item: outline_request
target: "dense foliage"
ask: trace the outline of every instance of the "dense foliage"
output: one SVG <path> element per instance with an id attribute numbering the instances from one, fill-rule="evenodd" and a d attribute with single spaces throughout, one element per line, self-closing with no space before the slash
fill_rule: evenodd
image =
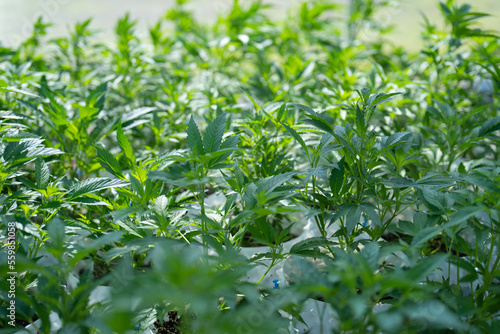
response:
<path id="1" fill-rule="evenodd" d="M 50 25 L 40 19 L 35 24 L 32 36 L 16 48 L 0 47 L 0 235 L 2 240 L 0 293 L 2 334 L 29 326 L 33 333 L 131 333 L 152 330 L 159 333 L 288 333 L 312 324 L 302 317 L 310 300 L 325 305 L 334 332 L 361 333 L 500 333 L 500 259 L 497 255 L 500 236 L 500 136 L 500 41 L 495 32 L 481 30 L 477 22 L 485 15 L 452 0 L 439 4 L 445 24 L 423 21 L 423 49 L 414 55 L 383 40 L 387 29 L 375 19 L 376 11 L 394 1 L 353 0 L 348 17 L 339 16 L 339 8 L 326 0 L 307 1 L 280 23 L 269 17 L 261 1 L 246 6 L 235 0 L 231 11 L 210 26 L 199 23 L 186 8 L 185 0 L 177 0 L 177 5 L 149 29 L 149 36 L 139 38 L 135 23 L 128 15 L 116 22 L 116 45 L 101 44 L 89 20 L 75 25 L 68 37 L 48 40 L 45 36 Z M 241 250 L 254 246 L 260 246 L 249 259 Z M 15 320 L 6 308 L 15 300 Z M 314 233 L 301 239 L 305 224 Z M 273 272 L 280 282 L 266 280 Z M 312 332 L 323 332 L 322 323 Z M 15 253 L 15 266 L 8 264 Z"/>

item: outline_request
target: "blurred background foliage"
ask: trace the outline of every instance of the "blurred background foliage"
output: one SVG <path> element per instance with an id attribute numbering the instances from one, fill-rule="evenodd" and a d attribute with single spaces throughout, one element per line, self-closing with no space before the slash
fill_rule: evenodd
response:
<path id="1" fill-rule="evenodd" d="M 104 1 L 94 0 L 79 1 L 73 0 L 16 0 L 0 0 L 0 35 L 4 44 L 10 46 L 15 46 L 30 36 L 33 25 L 39 16 L 43 15 L 45 20 L 54 24 L 48 32 L 49 37 L 59 37 L 66 34 L 69 28 L 76 22 L 80 22 L 92 16 L 92 29 L 100 30 L 104 39 L 112 40 L 114 23 L 128 11 L 133 19 L 138 19 L 138 28 L 143 31 L 143 36 L 147 36 L 147 28 L 155 23 L 159 13 L 163 13 L 174 6 L 175 0 L 145 0 L 141 1 L 127 0 L 108 0 Z M 392 30 L 387 36 L 389 41 L 408 50 L 417 51 L 423 46 L 420 38 L 422 17 L 421 13 L 425 13 L 431 22 L 439 22 L 440 12 L 435 0 L 402 0 L 400 6 L 392 8 L 385 8 L 376 13 L 376 17 L 381 23 L 392 26 Z M 193 12 L 196 19 L 206 23 L 213 23 L 219 15 L 228 13 L 232 6 L 232 0 L 193 0 L 186 6 Z M 477 11 L 489 13 L 491 17 L 484 18 L 481 23 L 485 29 L 500 29 L 500 0 L 475 0 L 471 2 Z M 300 4 L 300 0 L 267 0 L 263 2 L 270 5 L 267 11 L 271 17 L 277 20 L 284 19 L 288 11 Z M 337 13 L 348 12 L 347 0 L 335 0 L 342 6 Z M 248 0 L 241 0 L 242 5 L 252 2 Z M 386 2 L 397 2 L 390 0 Z"/>

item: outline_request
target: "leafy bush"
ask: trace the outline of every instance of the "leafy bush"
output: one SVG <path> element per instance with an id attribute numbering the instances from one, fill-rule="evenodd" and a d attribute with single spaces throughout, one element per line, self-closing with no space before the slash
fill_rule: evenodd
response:
<path id="1" fill-rule="evenodd" d="M 115 24 L 116 45 L 100 44 L 89 20 L 75 25 L 68 37 L 46 40 L 48 24 L 39 19 L 30 38 L 16 48 L 0 47 L 0 232 L 3 242 L 0 322 L 6 334 L 27 327 L 38 333 L 128 333 L 154 331 L 160 333 L 286 333 L 308 327 L 312 332 L 405 333 L 427 332 L 492 333 L 500 329 L 500 260 L 498 256 L 500 191 L 499 143 L 500 40 L 496 32 L 481 30 L 476 21 L 487 15 L 450 0 L 439 4 L 445 24 L 442 29 L 425 19 L 422 35 L 424 46 L 418 55 L 388 45 L 384 38 L 385 28 L 374 23 L 376 10 L 394 3 L 387 1 L 353 1 L 347 18 L 330 20 L 340 9 L 328 1 L 307 1 L 280 23 L 268 16 L 261 0 L 246 6 L 235 0 L 231 11 L 212 25 L 199 24 L 186 8 L 186 0 L 177 0 L 177 5 L 149 29 L 149 41 L 139 39 L 135 22 L 127 15 Z M 311 300 L 326 306 L 329 329 L 305 319 Z M 364 28 L 373 31 L 369 40 L 359 38 Z"/>

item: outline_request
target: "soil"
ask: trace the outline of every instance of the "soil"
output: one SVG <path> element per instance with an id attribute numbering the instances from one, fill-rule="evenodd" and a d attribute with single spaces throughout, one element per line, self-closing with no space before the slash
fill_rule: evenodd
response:
<path id="1" fill-rule="evenodd" d="M 182 333 L 179 329 L 179 328 L 181 324 L 181 320 L 178 316 L 176 311 L 169 311 L 168 314 L 169 319 L 168 321 L 164 321 L 163 324 L 158 319 L 154 324 L 158 334 L 182 334 Z"/>

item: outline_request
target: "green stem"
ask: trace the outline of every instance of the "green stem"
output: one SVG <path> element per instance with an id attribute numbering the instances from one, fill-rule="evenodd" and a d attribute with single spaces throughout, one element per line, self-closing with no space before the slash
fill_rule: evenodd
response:
<path id="1" fill-rule="evenodd" d="M 271 263 L 269 267 L 268 267 L 266 271 L 258 281 L 256 284 L 260 284 L 261 282 L 269 272 L 271 269 L 276 263 L 275 264 L 275 259 L 273 258 Z"/>

